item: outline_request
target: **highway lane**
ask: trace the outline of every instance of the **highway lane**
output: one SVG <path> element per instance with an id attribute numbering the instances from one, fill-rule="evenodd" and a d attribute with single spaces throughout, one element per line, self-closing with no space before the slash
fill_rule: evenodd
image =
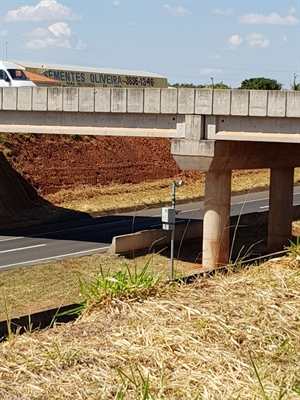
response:
<path id="1" fill-rule="evenodd" d="M 161 228 L 161 208 L 156 208 L 140 211 L 95 218 L 83 218 L 78 220 L 17 229 L 10 231 L 0 231 L 0 270 L 21 266 L 31 265 L 68 258 L 72 258 L 107 251 L 114 236 L 136 232 L 147 229 Z M 236 215 L 250 213 L 258 211 L 266 211 L 268 207 L 268 191 L 232 197 L 231 215 Z M 177 223 L 191 219 L 203 219 L 203 202 L 193 202 L 191 203 L 177 205 Z M 296 187 L 294 197 L 294 204 L 300 204 L 300 188 Z"/>
<path id="2" fill-rule="evenodd" d="M 140 217 L 134 218 L 131 216 L 116 216 L 93 218 L 85 218 L 77 221 L 79 226 L 76 226 L 76 221 L 53 224 L 20 229 L 8 232 L 0 232 L 0 269 L 8 269 L 15 266 L 30 265 L 56 260 L 75 257 L 97 253 L 106 252 L 108 249 L 114 236 L 125 234 L 151 228 L 153 221 L 156 226 L 160 222 L 159 218 Z"/>

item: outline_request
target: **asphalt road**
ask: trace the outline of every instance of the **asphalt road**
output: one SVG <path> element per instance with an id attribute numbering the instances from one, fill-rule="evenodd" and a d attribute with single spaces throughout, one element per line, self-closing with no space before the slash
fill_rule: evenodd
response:
<path id="1" fill-rule="evenodd" d="M 114 236 L 136 232 L 147 229 L 161 228 L 161 209 L 157 208 L 134 213 L 127 213 L 103 217 L 78 219 L 80 220 L 24 228 L 8 231 L 0 231 L 0 270 L 7 270 L 15 267 L 32 265 L 69 258 L 73 258 L 107 251 Z M 268 191 L 232 197 L 231 215 L 245 214 L 260 211 L 266 211 L 268 207 Z M 203 218 L 203 202 L 193 202 L 176 206 L 177 216 L 177 224 L 189 218 L 195 220 Z M 296 187 L 294 197 L 294 204 L 300 204 L 300 188 Z"/>

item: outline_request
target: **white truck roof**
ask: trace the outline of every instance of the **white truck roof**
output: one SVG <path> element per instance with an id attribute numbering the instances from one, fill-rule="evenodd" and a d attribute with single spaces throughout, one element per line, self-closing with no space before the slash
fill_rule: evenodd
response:
<path id="1" fill-rule="evenodd" d="M 26 75 L 24 67 L 18 64 L 11 61 L 5 60 L 0 60 L 0 87 L 21 87 L 25 86 L 30 87 L 36 87 L 35 83 L 30 80 Z"/>
<path id="2" fill-rule="evenodd" d="M 16 64 L 17 63 L 11 61 L 3 60 L 0 59 L 0 68 L 7 69 L 20 69 L 25 70 L 25 69 L 22 65 Z"/>

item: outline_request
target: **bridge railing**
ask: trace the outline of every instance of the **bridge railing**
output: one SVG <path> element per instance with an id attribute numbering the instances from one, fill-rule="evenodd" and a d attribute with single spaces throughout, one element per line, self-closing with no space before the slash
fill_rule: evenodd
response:
<path id="1" fill-rule="evenodd" d="M 291 117 L 300 118 L 300 92 L 294 91 L 263 91 L 229 90 L 179 89 L 163 89 L 81 88 L 40 87 L 34 88 L 23 87 L 19 88 L 0 88 L 0 110 L 39 111 L 93 112 L 167 114 L 225 115 L 240 116 L 275 117 Z"/>

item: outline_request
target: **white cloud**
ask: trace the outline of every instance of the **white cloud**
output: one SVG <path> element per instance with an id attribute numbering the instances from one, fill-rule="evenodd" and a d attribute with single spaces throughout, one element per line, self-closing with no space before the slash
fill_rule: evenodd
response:
<path id="1" fill-rule="evenodd" d="M 37 5 L 33 6 L 26 5 L 19 8 L 15 10 L 10 10 L 6 15 L 5 20 L 9 22 L 35 22 L 44 20 L 59 19 L 79 19 L 81 16 L 74 14 L 70 8 L 57 2 L 56 0 L 41 0 Z"/>
<path id="2" fill-rule="evenodd" d="M 29 34 L 30 37 L 32 37 L 25 45 L 26 48 L 33 49 L 38 49 L 50 47 L 73 49 L 81 49 L 85 47 L 84 43 L 80 39 L 76 38 L 75 34 L 71 30 L 68 24 L 63 22 L 58 22 L 51 25 L 46 29 L 42 28 L 38 28 Z"/>
<path id="3" fill-rule="evenodd" d="M 0 37 L 3 37 L 8 36 L 8 32 L 6 31 L 0 31 Z"/>
<path id="4" fill-rule="evenodd" d="M 199 71 L 200 75 L 206 76 L 209 75 L 214 75 L 219 74 L 223 71 L 221 69 L 213 68 L 201 68 Z"/>
<path id="5" fill-rule="evenodd" d="M 252 33 L 246 37 L 246 40 L 250 48 L 251 47 L 265 48 L 269 46 L 270 42 L 264 35 L 256 33 Z"/>
<path id="6" fill-rule="evenodd" d="M 69 37 L 72 33 L 71 29 L 67 23 L 63 22 L 58 22 L 48 27 L 49 31 L 53 33 L 56 37 L 65 36 Z"/>
<path id="7" fill-rule="evenodd" d="M 208 57 L 209 59 L 216 60 L 221 59 L 221 57 L 217 54 L 209 54 Z"/>
<path id="8" fill-rule="evenodd" d="M 285 34 L 282 38 L 283 42 L 287 43 L 288 41 L 287 35 L 286 37 Z"/>
<path id="9" fill-rule="evenodd" d="M 29 49 L 40 49 L 50 47 L 65 48 L 69 49 L 72 48 L 71 43 L 67 40 L 62 40 L 58 41 L 57 39 L 49 37 L 47 37 L 43 39 L 32 39 L 28 42 L 26 43 L 25 47 Z"/>
<path id="10" fill-rule="evenodd" d="M 228 44 L 230 48 L 235 48 L 241 45 L 243 40 L 239 35 L 234 35 L 230 37 L 228 41 Z"/>
<path id="11" fill-rule="evenodd" d="M 265 16 L 261 14 L 257 14 L 251 13 L 253 14 L 245 14 L 242 16 L 238 18 L 238 22 L 242 24 L 256 24 L 277 25 L 285 25 L 290 26 L 295 25 L 299 25 L 299 20 L 292 16 L 293 15 L 289 15 L 286 17 L 282 17 L 277 14 L 278 13 L 271 13 L 270 15 L 266 16 Z"/>
<path id="12" fill-rule="evenodd" d="M 41 37 L 39 38 L 45 37 L 49 34 L 49 30 L 47 29 L 42 28 L 38 27 L 39 28 L 34 29 L 32 32 L 27 35 L 28 36 L 34 38 L 36 38 Z"/>
<path id="13" fill-rule="evenodd" d="M 180 6 L 174 6 L 174 7 L 168 4 L 164 4 L 166 5 L 163 5 L 163 8 L 167 10 L 172 16 L 179 17 L 187 15 L 191 14 L 190 13 L 190 12 L 184 8 Z"/>
<path id="14" fill-rule="evenodd" d="M 120 6 L 121 4 L 122 3 L 118 0 L 116 0 L 112 2 L 112 5 L 115 6 Z"/>
<path id="15" fill-rule="evenodd" d="M 293 7 L 290 7 L 289 11 L 288 9 L 288 14 L 292 14 L 296 13 L 297 10 L 292 6 Z"/>
<path id="16" fill-rule="evenodd" d="M 221 9 L 223 8 L 216 8 L 212 10 L 215 14 L 224 15 L 230 15 L 234 14 L 234 10 L 231 8 Z"/>

